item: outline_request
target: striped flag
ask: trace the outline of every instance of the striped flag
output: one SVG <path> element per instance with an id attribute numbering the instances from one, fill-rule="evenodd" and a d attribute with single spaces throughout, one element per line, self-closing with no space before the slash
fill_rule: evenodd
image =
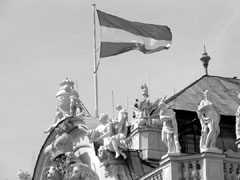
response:
<path id="1" fill-rule="evenodd" d="M 172 39 L 172 35 L 171 31 L 169 27 L 160 25 L 148 24 L 138 22 L 134 22 L 123 19 L 122 18 L 105 13 L 99 10 L 97 10 L 100 25 L 101 29 L 101 48 L 100 57 L 102 58 L 116 55 L 132 50 L 138 50 L 146 54 L 152 53 L 169 48 L 171 44 Z"/>

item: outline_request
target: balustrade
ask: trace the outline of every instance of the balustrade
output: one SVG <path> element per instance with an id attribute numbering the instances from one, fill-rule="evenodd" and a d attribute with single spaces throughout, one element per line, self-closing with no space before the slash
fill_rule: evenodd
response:
<path id="1" fill-rule="evenodd" d="M 219 180 L 217 179 L 224 180 L 240 180 L 240 157 L 235 158 L 231 158 L 222 154 L 218 155 L 216 154 L 200 154 L 196 155 L 168 156 L 160 162 L 160 167 L 138 179 L 140 180 L 211 180 L 215 177 L 214 179 Z M 222 168 L 222 173 L 221 171 Z"/>
<path id="2" fill-rule="evenodd" d="M 179 180 L 201 180 L 201 172 L 200 174 L 201 167 L 199 162 L 201 161 L 199 160 L 187 160 L 189 161 L 179 162 Z"/>
<path id="3" fill-rule="evenodd" d="M 233 160 L 232 158 L 232 161 L 227 160 L 227 161 L 224 162 L 224 180 L 240 180 L 240 176 L 239 172 L 240 168 L 240 161 L 236 162 L 236 159 Z"/>

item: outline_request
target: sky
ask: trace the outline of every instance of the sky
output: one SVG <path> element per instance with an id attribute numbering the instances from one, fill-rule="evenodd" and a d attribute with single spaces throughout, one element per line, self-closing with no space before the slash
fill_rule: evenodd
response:
<path id="1" fill-rule="evenodd" d="M 240 78 L 240 50 L 240 0 L 234 0 L 170 0 L 166 1 L 154 0 L 98 0 L 0 0 L 0 83 L 2 87 L 0 91 L 0 119 L 1 123 L 0 130 L 1 151 L 0 158 L 0 180 L 18 180 L 16 175 L 19 168 L 32 173 L 40 149 L 47 136 L 43 132 L 54 120 L 56 109 L 56 100 L 55 96 L 61 82 L 67 77 L 77 84 L 80 98 L 90 113 L 94 116 L 94 93 L 93 64 L 94 60 L 93 49 L 93 15 L 92 4 L 96 3 L 97 9 L 121 17 L 128 20 L 169 26 L 173 35 L 172 44 L 169 50 L 146 55 L 138 51 L 132 51 L 119 55 L 100 59 L 100 65 L 98 71 L 99 113 L 107 113 L 112 118 L 116 117 L 116 112 L 113 112 L 113 104 L 120 104 L 131 113 L 129 106 L 133 105 L 136 98 L 141 98 L 141 84 L 146 83 L 149 88 L 150 99 L 152 102 L 158 98 L 167 95 L 169 97 L 178 92 L 205 74 L 200 57 L 202 56 L 204 43 L 211 58 L 209 65 L 209 75 Z M 100 32 L 97 26 L 97 42 L 99 47 Z"/>

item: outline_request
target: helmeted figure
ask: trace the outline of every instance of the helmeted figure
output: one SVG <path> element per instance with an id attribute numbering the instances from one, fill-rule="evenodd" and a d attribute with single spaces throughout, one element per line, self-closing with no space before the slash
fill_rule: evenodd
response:
<path id="1" fill-rule="evenodd" d="M 81 101 L 80 101 L 78 92 L 74 89 L 74 82 L 69 80 L 67 77 L 64 81 L 59 84 L 60 85 L 60 89 L 57 93 L 56 95 L 57 103 L 56 112 L 56 116 L 54 122 L 48 129 L 43 132 L 47 133 L 50 132 L 59 122 L 65 118 L 72 116 L 81 116 L 85 115 L 84 109 L 83 109 Z"/>
<path id="2" fill-rule="evenodd" d="M 60 85 L 60 89 L 57 93 L 56 95 L 57 103 L 57 114 L 59 113 L 61 114 L 60 117 L 64 117 L 70 116 L 70 97 L 72 94 L 71 95 L 73 85 L 74 83 L 68 79 L 65 80 L 58 85 Z M 59 119 L 57 119 L 58 122 Z"/>
<path id="3" fill-rule="evenodd" d="M 148 88 L 146 84 L 143 84 L 141 87 L 142 91 L 143 99 L 140 100 L 138 108 L 141 112 L 141 118 L 146 119 L 147 121 L 147 125 L 151 125 L 150 116 L 150 112 L 151 104 L 149 100 Z"/>
<path id="4" fill-rule="evenodd" d="M 180 153 L 181 148 L 179 143 L 178 136 L 178 130 L 177 123 L 175 115 L 175 112 L 171 109 L 168 108 L 165 102 L 161 100 L 159 103 L 159 111 L 160 109 L 159 116 L 160 120 L 163 124 L 162 133 L 162 140 L 164 143 L 168 148 L 168 154 L 176 154 Z"/>
<path id="5" fill-rule="evenodd" d="M 77 116 L 77 109 L 79 109 L 82 116 L 83 112 L 83 110 L 79 96 L 78 92 L 74 89 L 74 83 L 73 81 L 69 81 L 69 79 L 67 79 L 61 83 L 60 84 L 60 89 L 57 93 L 56 95 L 57 103 L 57 114 L 59 113 L 61 114 L 60 117 Z M 56 116 L 58 119 L 56 120 L 59 120 L 59 118 L 58 115 Z"/>
<path id="6" fill-rule="evenodd" d="M 220 121 L 220 116 L 217 111 L 215 107 L 208 99 L 207 94 L 208 90 L 207 89 L 204 93 L 204 99 L 201 101 L 197 111 L 198 117 L 200 121 L 202 129 L 202 132 L 200 140 L 200 151 L 203 152 L 209 151 L 214 152 L 222 152 L 216 146 L 217 136 L 219 135 L 220 131 L 219 123 Z"/>

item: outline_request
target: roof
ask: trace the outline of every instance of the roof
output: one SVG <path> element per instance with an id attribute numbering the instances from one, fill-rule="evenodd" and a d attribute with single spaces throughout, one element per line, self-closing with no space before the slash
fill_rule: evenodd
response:
<path id="1" fill-rule="evenodd" d="M 239 105 L 240 105 L 240 101 L 237 96 L 240 91 L 240 79 L 234 78 L 228 78 L 224 77 L 214 76 L 205 75 L 188 86 L 187 87 L 168 99 L 167 99 L 166 103 L 171 103 L 173 104 L 172 108 L 176 110 L 192 111 L 196 111 L 198 105 L 203 98 L 203 92 L 208 89 L 208 99 L 216 106 L 219 111 L 221 115 L 231 116 L 235 116 L 236 111 Z"/>

